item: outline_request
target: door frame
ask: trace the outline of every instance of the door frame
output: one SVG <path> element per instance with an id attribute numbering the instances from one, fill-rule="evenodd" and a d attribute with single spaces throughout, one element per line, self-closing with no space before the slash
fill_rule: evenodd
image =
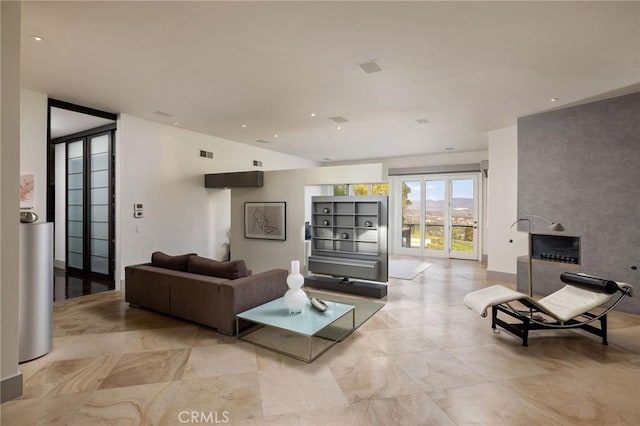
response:
<path id="1" fill-rule="evenodd" d="M 55 99 L 49 98 L 47 110 L 47 164 L 46 217 L 48 222 L 55 222 L 55 163 L 55 144 L 68 142 L 100 133 L 110 132 L 110 171 L 109 176 L 111 199 L 111 205 L 109 211 L 110 219 L 109 240 L 109 255 L 110 261 L 108 279 L 113 281 L 115 277 L 115 256 L 115 195 L 116 191 L 115 178 L 115 153 L 116 147 L 115 138 L 118 116 L 116 114 Z M 53 139 L 51 137 L 51 108 L 58 108 L 111 120 L 113 123 Z M 101 274 L 87 274 L 102 278 L 106 277 Z M 65 231 L 65 248 L 67 243 L 67 231 Z M 65 222 L 68 217 L 65 211 Z"/>
<path id="2" fill-rule="evenodd" d="M 390 207 L 394 217 L 390 222 L 393 238 L 392 246 L 395 254 L 424 257 L 453 258 L 457 259 L 482 260 L 483 246 L 483 184 L 482 173 L 478 172 L 434 173 L 408 175 L 398 175 L 391 177 L 391 188 L 393 200 Z M 425 211 L 425 195 L 424 186 L 426 181 L 433 180 L 446 180 L 445 195 L 447 203 L 450 199 L 451 191 L 451 179 L 475 177 L 475 189 L 474 205 L 476 221 L 476 254 L 471 256 L 458 255 L 465 252 L 456 252 L 451 249 L 450 235 L 451 231 L 451 212 L 445 216 L 445 250 L 430 250 L 423 247 L 422 240 L 424 235 Z M 402 182 L 421 180 L 421 214 L 420 218 L 421 228 L 421 243 L 419 248 L 402 248 Z"/>

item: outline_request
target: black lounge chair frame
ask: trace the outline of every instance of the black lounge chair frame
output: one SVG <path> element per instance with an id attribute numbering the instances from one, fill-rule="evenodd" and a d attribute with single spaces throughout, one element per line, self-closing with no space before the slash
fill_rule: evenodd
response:
<path id="1" fill-rule="evenodd" d="M 621 288 L 618 290 L 620 294 L 613 304 L 597 315 L 586 311 L 574 318 L 583 318 L 583 320 L 576 319 L 572 319 L 562 322 L 557 321 L 553 322 L 545 322 L 540 315 L 542 312 L 537 309 L 534 305 L 529 305 L 526 300 L 520 300 L 519 302 L 530 308 L 528 310 L 519 310 L 506 303 L 492 306 L 492 329 L 497 332 L 497 326 L 522 339 L 522 346 L 528 347 L 528 341 L 529 331 L 534 330 L 551 330 L 576 328 L 584 330 L 601 338 L 603 345 L 608 345 L 607 334 L 607 314 L 617 306 L 622 301 L 624 297 L 631 294 L 628 290 Z M 520 321 L 519 323 L 510 323 L 503 320 L 498 317 L 498 312 L 502 312 Z M 595 321 L 599 321 L 600 325 L 599 328 L 590 324 Z"/>

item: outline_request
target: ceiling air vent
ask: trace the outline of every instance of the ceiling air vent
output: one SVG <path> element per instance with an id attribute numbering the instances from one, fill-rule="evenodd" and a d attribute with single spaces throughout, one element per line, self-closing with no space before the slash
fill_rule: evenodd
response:
<path id="1" fill-rule="evenodd" d="M 270 142 L 265 140 L 259 139 L 255 141 L 258 143 L 265 144 L 271 143 Z"/>
<path id="2" fill-rule="evenodd" d="M 382 68 L 377 64 L 376 60 L 366 61 L 368 62 L 359 63 L 358 65 L 365 73 L 369 74 L 378 72 L 382 71 Z"/>
<path id="3" fill-rule="evenodd" d="M 334 116 L 336 117 L 329 117 L 329 119 L 337 123 L 345 123 L 350 121 L 346 119 L 346 118 L 338 116 Z"/>
<path id="4" fill-rule="evenodd" d="M 427 124 L 429 123 L 428 119 L 422 118 L 418 119 L 416 119 L 416 122 L 419 124 Z"/>
<path id="5" fill-rule="evenodd" d="M 170 114 L 166 112 L 159 110 L 157 111 L 155 111 L 154 114 L 164 117 L 173 117 L 173 114 Z"/>

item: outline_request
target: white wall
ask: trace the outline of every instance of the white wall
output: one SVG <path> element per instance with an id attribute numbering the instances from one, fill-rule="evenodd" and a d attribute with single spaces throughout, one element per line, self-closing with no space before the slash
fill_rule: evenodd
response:
<path id="1" fill-rule="evenodd" d="M 225 259 L 232 214 L 230 209 L 231 191 L 222 189 L 208 189 L 204 187 L 204 173 L 257 170 L 251 161 L 258 160 L 263 162 L 264 170 L 310 167 L 318 164 L 312 161 L 174 127 L 122 114 L 118 121 L 116 145 L 117 242 L 120 255 L 117 259 L 117 270 L 123 275 L 123 266 L 150 261 L 151 252 L 158 250 L 173 254 L 195 252 L 203 256 L 219 259 Z M 144 203 L 144 219 L 133 219 L 133 203 Z M 199 157 L 200 148 L 214 153 L 213 159 Z"/>
<path id="2" fill-rule="evenodd" d="M 496 272 L 506 274 L 513 274 L 514 283 L 517 265 L 517 256 L 527 255 L 527 237 L 526 233 L 517 232 L 511 225 L 517 218 L 517 130 L 515 126 L 488 132 L 489 154 L 488 205 L 487 217 L 488 231 L 487 237 L 488 243 L 488 272 Z"/>
<path id="3" fill-rule="evenodd" d="M 47 155 L 47 112 L 48 104 L 47 95 L 22 88 L 20 103 L 21 110 L 20 131 L 20 175 L 34 174 L 34 208 L 30 210 L 38 214 L 40 221 L 46 221 Z"/>
<path id="4" fill-rule="evenodd" d="M 304 222 L 308 219 L 305 214 L 309 200 L 305 197 L 311 194 L 310 190 L 305 191 L 305 185 L 328 185 L 348 183 L 365 183 L 386 181 L 386 177 L 382 164 L 376 164 L 328 167 L 319 167 L 297 170 L 275 171 L 265 173 L 264 186 L 260 188 L 237 188 L 231 190 L 231 214 L 232 218 L 231 239 L 231 250 L 232 258 L 245 260 L 254 273 L 276 268 L 289 269 L 291 260 L 300 260 L 303 266 L 305 262 Z M 277 201 L 286 201 L 286 241 L 250 239 L 244 238 L 244 202 L 254 202 Z"/>
<path id="5" fill-rule="evenodd" d="M 1 68 L 0 77 L 2 94 L 0 106 L 1 136 L 0 151 L 0 279 L 1 311 L 0 378 L 2 382 L 2 401 L 19 396 L 21 392 L 22 379 L 18 369 L 18 329 L 19 277 L 18 269 L 19 259 L 19 222 L 18 218 L 19 206 L 20 142 L 20 38 L 21 2 L 0 2 L 1 39 Z"/>

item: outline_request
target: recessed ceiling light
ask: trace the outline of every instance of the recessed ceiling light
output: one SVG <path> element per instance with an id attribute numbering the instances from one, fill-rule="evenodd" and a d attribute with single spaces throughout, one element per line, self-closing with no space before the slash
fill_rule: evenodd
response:
<path id="1" fill-rule="evenodd" d="M 175 121 L 171 123 L 174 125 L 178 125 L 179 123 L 180 122 L 175 122 Z"/>
<path id="2" fill-rule="evenodd" d="M 555 102 L 558 101 L 558 98 L 554 98 L 556 97 L 550 99 L 551 102 Z"/>
<path id="3" fill-rule="evenodd" d="M 445 149 L 446 151 L 450 151 L 454 150 L 454 147 L 446 147 Z"/>
<path id="4" fill-rule="evenodd" d="M 316 113 L 310 113 L 309 115 L 312 117 L 316 117 Z"/>
<path id="5" fill-rule="evenodd" d="M 273 136 L 274 138 L 278 138 L 280 136 L 278 134 L 274 134 Z"/>
<path id="6" fill-rule="evenodd" d="M 246 128 L 248 126 L 246 124 L 242 124 L 241 126 L 242 128 Z"/>
<path id="7" fill-rule="evenodd" d="M 341 126 L 337 126 L 336 128 L 337 130 L 341 130 L 343 128 Z"/>
<path id="8" fill-rule="evenodd" d="M 45 41 L 44 40 L 44 38 L 42 36 L 36 35 L 32 35 L 31 38 L 36 41 L 39 42 Z"/>

